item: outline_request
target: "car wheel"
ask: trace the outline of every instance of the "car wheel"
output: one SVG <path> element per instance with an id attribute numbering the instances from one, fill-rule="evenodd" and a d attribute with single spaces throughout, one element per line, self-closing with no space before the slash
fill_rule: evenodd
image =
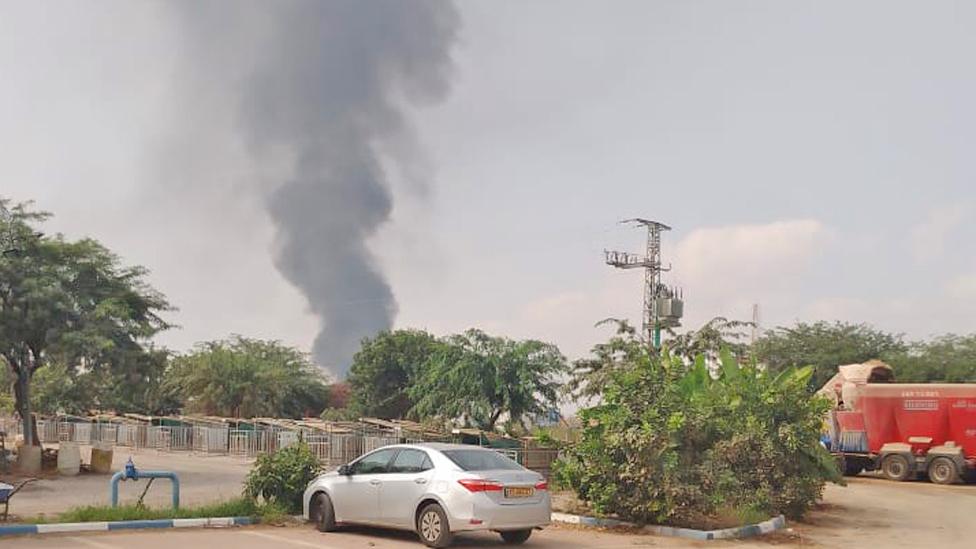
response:
<path id="1" fill-rule="evenodd" d="M 938 484 L 954 484 L 958 482 L 960 478 L 955 464 L 951 459 L 944 457 L 938 457 L 933 459 L 928 469 L 928 476 L 931 481 Z"/>
<path id="2" fill-rule="evenodd" d="M 532 533 L 532 529 L 524 529 L 526 530 L 506 531 L 499 532 L 505 543 L 515 545 L 521 544 L 527 541 L 530 537 Z"/>
<path id="3" fill-rule="evenodd" d="M 419 514 L 417 522 L 417 532 L 422 542 L 429 547 L 440 548 L 448 547 L 453 540 L 453 536 L 450 530 L 446 514 L 440 505 L 433 503 L 424 507 Z"/>
<path id="4" fill-rule="evenodd" d="M 320 492 L 313 497 L 311 511 L 311 516 L 317 529 L 321 532 L 330 532 L 336 530 L 337 527 L 335 519 L 334 507 L 328 495 L 324 493 Z"/>
<path id="5" fill-rule="evenodd" d="M 888 479 L 898 481 L 904 481 L 908 479 L 910 475 L 910 468 L 908 460 L 902 455 L 898 454 L 894 454 L 886 456 L 882 463 L 882 472 Z"/>

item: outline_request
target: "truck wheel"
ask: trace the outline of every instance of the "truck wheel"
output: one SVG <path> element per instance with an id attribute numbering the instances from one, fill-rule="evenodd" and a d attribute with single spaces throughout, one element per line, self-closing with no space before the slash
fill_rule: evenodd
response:
<path id="1" fill-rule="evenodd" d="M 954 484 L 959 482 L 960 478 L 958 471 L 955 464 L 951 459 L 944 457 L 937 457 L 933 459 L 928 468 L 928 476 L 931 481 L 938 484 Z"/>
<path id="2" fill-rule="evenodd" d="M 861 473 L 864 469 L 864 465 L 860 459 L 853 459 L 846 456 L 841 456 L 837 458 L 838 466 L 844 476 L 855 476 Z"/>
<path id="3" fill-rule="evenodd" d="M 908 460 L 902 455 L 898 454 L 891 454 L 884 458 L 882 462 L 882 472 L 888 479 L 898 481 L 904 481 L 908 479 L 910 475 L 910 468 Z"/>
<path id="4" fill-rule="evenodd" d="M 844 472 L 844 476 L 856 476 L 860 474 L 863 470 L 862 464 L 858 461 L 849 461 L 845 463 Z"/>

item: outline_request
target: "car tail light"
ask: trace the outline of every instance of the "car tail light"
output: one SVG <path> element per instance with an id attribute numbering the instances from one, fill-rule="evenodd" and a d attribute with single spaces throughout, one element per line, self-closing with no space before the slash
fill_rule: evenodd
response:
<path id="1" fill-rule="evenodd" d="M 541 481 L 535 485 L 535 489 L 538 491 L 544 491 L 548 490 L 548 485 L 547 481 L 543 480 L 544 481 Z"/>
<path id="2" fill-rule="evenodd" d="M 479 479 L 462 479 L 457 482 L 465 487 L 468 491 L 473 493 L 482 492 L 502 491 L 502 484 L 496 481 Z"/>

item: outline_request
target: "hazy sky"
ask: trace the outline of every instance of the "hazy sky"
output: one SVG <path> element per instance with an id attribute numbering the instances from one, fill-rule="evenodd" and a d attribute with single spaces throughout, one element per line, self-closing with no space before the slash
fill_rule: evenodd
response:
<path id="1" fill-rule="evenodd" d="M 387 152 L 395 198 L 392 218 L 370 242 L 400 304 L 395 326 L 425 328 L 441 334 L 476 326 L 504 335 L 547 339 L 575 358 L 607 334 L 592 324 L 608 316 L 639 319 L 641 275 L 604 266 L 603 248 L 641 250 L 644 234 L 616 223 L 635 216 L 658 219 L 676 228 L 665 236 L 665 261 L 674 264 L 667 281 L 684 286 L 688 327 L 720 314 L 746 320 L 759 302 L 765 327 L 801 320 L 830 319 L 864 321 L 914 337 L 976 330 L 976 153 L 976 32 L 976 5 L 965 2 L 542 1 L 504 2 L 462 1 L 451 91 L 444 102 L 407 108 L 422 151 L 408 151 L 430 175 L 425 190 L 413 185 L 394 143 Z M 232 333 L 274 338 L 309 349 L 319 328 L 302 295 L 280 275 L 273 264 L 273 228 L 261 196 L 240 183 L 247 154 L 228 125 L 193 116 L 182 81 L 186 52 L 172 4 L 160 2 L 0 2 L 0 194 L 57 213 L 46 230 L 98 238 L 130 261 L 152 269 L 151 281 L 181 309 L 170 318 L 182 327 L 159 338 L 176 349 Z M 257 166 L 273 174 L 274 157 Z"/>

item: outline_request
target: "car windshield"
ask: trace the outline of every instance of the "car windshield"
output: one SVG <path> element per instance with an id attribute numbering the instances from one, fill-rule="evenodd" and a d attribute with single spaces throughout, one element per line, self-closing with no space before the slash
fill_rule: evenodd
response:
<path id="1" fill-rule="evenodd" d="M 507 470 L 519 470 L 523 469 L 518 463 L 494 451 L 488 450 L 448 450 L 441 452 L 446 456 L 464 471 Z"/>

